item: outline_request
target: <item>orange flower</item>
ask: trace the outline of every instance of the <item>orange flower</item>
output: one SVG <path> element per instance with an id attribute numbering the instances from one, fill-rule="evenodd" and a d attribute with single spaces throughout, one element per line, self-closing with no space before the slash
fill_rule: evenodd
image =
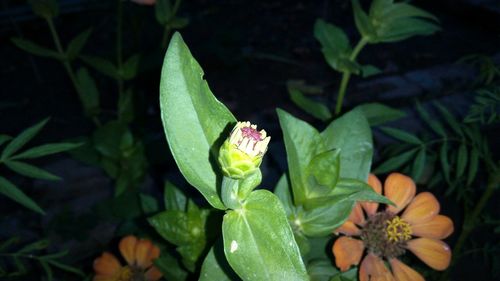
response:
<path id="1" fill-rule="evenodd" d="M 450 218 L 439 214 L 440 205 L 436 198 L 430 192 L 423 192 L 415 196 L 416 188 L 414 181 L 405 175 L 397 173 L 391 173 L 387 178 L 384 184 L 384 195 L 397 206 L 388 206 L 383 210 L 377 212 L 379 204 L 370 202 L 357 203 L 347 221 L 334 232 L 346 235 L 338 238 L 332 248 L 336 264 L 342 271 L 346 271 L 353 265 L 357 265 L 361 262 L 359 270 L 359 281 L 380 280 L 413 281 L 425 280 L 418 272 L 398 260 L 397 258 L 409 250 L 430 267 L 437 270 L 444 270 L 450 265 L 451 251 L 448 245 L 440 240 L 450 236 L 454 229 L 453 224 Z M 382 185 L 376 176 L 369 174 L 368 183 L 377 193 L 382 194 Z M 390 269 L 385 265 L 384 260 L 389 263 Z M 367 254 L 363 259 L 363 253 L 366 248 Z"/>
<path id="2" fill-rule="evenodd" d="M 151 241 L 146 239 L 138 239 L 134 236 L 130 235 L 121 239 L 119 245 L 119 249 L 123 257 L 127 263 L 127 265 L 123 266 L 114 255 L 108 252 L 104 252 L 101 256 L 94 260 L 93 266 L 96 273 L 92 281 L 130 281 L 137 280 L 154 281 L 158 280 L 162 277 L 162 273 L 153 265 L 153 260 L 160 256 L 160 250 L 157 246 L 153 245 Z"/>

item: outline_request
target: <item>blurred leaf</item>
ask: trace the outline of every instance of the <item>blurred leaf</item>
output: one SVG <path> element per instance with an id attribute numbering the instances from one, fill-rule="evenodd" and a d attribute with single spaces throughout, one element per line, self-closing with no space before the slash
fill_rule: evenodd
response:
<path id="1" fill-rule="evenodd" d="M 39 251 L 45 249 L 49 246 L 50 242 L 46 239 L 42 239 L 26 245 L 21 248 L 21 249 L 16 252 L 20 254 L 25 254 L 34 252 L 35 251 Z"/>
<path id="2" fill-rule="evenodd" d="M 81 67 L 76 74 L 76 78 L 78 82 L 79 89 L 78 93 L 81 104 L 82 103 L 86 116 L 90 117 L 97 116 L 100 110 L 99 106 L 100 102 L 100 95 L 94 79 L 88 72 L 85 67 Z"/>
<path id="3" fill-rule="evenodd" d="M 376 33 L 375 29 L 366 13 L 362 8 L 359 2 L 359 0 L 351 0 L 352 4 L 355 22 L 358 31 L 362 36 L 362 37 L 368 39 L 366 40 L 373 41 L 376 37 Z"/>
<path id="4" fill-rule="evenodd" d="M 37 179 L 52 180 L 60 180 L 60 177 L 59 177 L 48 172 L 35 166 L 22 162 L 9 160 L 9 161 L 4 162 L 7 167 L 17 173 L 25 176 Z"/>
<path id="5" fill-rule="evenodd" d="M 13 139 L 4 149 L 0 158 L 0 160 L 4 161 L 21 148 L 35 136 L 45 125 L 49 119 L 47 118 L 40 122 L 26 129 Z"/>
<path id="6" fill-rule="evenodd" d="M 379 165 L 373 172 L 373 173 L 378 174 L 387 173 L 396 170 L 406 163 L 409 162 L 414 155 L 418 150 L 418 148 L 414 148 L 410 150 L 388 159 Z"/>
<path id="7" fill-rule="evenodd" d="M 442 169 L 444 176 L 445 179 L 447 183 L 450 183 L 450 165 L 448 157 L 448 143 L 446 140 L 441 147 L 440 150 L 440 156 L 439 156 Z"/>
<path id="8" fill-rule="evenodd" d="M 294 103 L 306 112 L 314 117 L 323 121 L 331 120 L 332 116 L 328 107 L 324 104 L 311 99 L 307 97 L 299 90 L 288 85 L 287 89 L 291 99 Z"/>
<path id="9" fill-rule="evenodd" d="M 59 8 L 58 3 L 56 0 L 29 0 L 29 2 L 34 13 L 39 16 L 46 19 L 50 19 L 55 17 L 58 16 L 59 12 Z"/>
<path id="10" fill-rule="evenodd" d="M 118 79 L 119 75 L 117 67 L 110 61 L 99 57 L 91 56 L 83 56 L 82 54 L 81 58 L 84 62 L 88 64 L 98 71 L 114 79 Z"/>
<path id="11" fill-rule="evenodd" d="M 159 212 L 160 209 L 157 200 L 152 196 L 144 194 L 140 194 L 139 197 L 140 197 L 141 205 L 143 211 L 146 215 L 150 215 Z"/>
<path id="12" fill-rule="evenodd" d="M 341 153 L 340 158 L 340 178 L 351 178 L 366 181 L 370 172 L 371 168 L 373 153 L 373 146 L 371 130 L 369 125 L 362 111 L 358 109 L 354 109 L 331 122 L 321 135 L 325 142 L 326 150 L 336 149 L 340 149 Z"/>
<path id="13" fill-rule="evenodd" d="M 12 137 L 4 134 L 0 134 L 0 146 L 6 142 L 12 139 Z"/>
<path id="14" fill-rule="evenodd" d="M 402 130 L 394 128 L 388 127 L 381 127 L 380 130 L 386 134 L 394 138 L 406 143 L 420 145 L 422 144 L 422 140 L 421 140 L 416 136 L 412 134 Z"/>
<path id="15" fill-rule="evenodd" d="M 133 120 L 134 116 L 134 105 L 133 92 L 131 88 L 130 88 L 124 92 L 119 98 L 118 103 L 118 117 L 121 122 L 125 124 L 129 123 Z"/>
<path id="16" fill-rule="evenodd" d="M 199 190 L 212 206 L 219 209 L 225 209 L 217 192 L 217 184 L 221 182 L 219 167 L 213 165 L 218 156 L 218 150 L 224 138 L 224 133 L 233 126 L 236 120 L 230 111 L 214 97 L 203 77 L 203 71 L 197 61 L 194 59 L 179 33 L 175 33 L 172 38 L 165 58 L 160 86 L 160 104 L 162 115 L 162 119 L 166 137 L 173 156 L 183 175 L 190 184 Z"/>
<path id="17" fill-rule="evenodd" d="M 467 186 L 470 186 L 474 180 L 477 174 L 479 163 L 479 153 L 477 149 L 473 148 L 472 149 L 470 155 L 468 175 L 467 176 Z"/>
<path id="18" fill-rule="evenodd" d="M 63 60 L 64 56 L 60 54 L 56 51 L 41 46 L 31 41 L 19 38 L 11 38 L 11 41 L 19 48 L 31 54 L 43 57 L 51 58 L 59 60 Z"/>
<path id="19" fill-rule="evenodd" d="M 164 26 L 170 21 L 173 16 L 171 2 L 170 0 L 157 0 L 155 6 L 155 15 L 156 19 L 160 25 Z"/>
<path id="20" fill-rule="evenodd" d="M 354 267 L 347 271 L 339 273 L 333 277 L 330 281 L 357 281 L 358 279 L 358 268 Z"/>
<path id="21" fill-rule="evenodd" d="M 72 150 L 81 146 L 82 146 L 82 143 L 48 143 L 50 144 L 45 144 L 28 149 L 9 158 L 13 160 L 22 159 L 31 159 L 54 154 L 67 151 Z"/>
<path id="22" fill-rule="evenodd" d="M 285 212 L 275 195 L 266 190 L 256 190 L 251 193 L 244 203 L 241 209 L 228 211 L 224 217 L 223 226 L 224 252 L 229 263 L 243 280 L 267 280 L 271 281 L 292 280 L 307 280 L 307 273 L 292 231 L 286 217 Z M 278 231 L 278 235 L 272 234 Z"/>
<path id="23" fill-rule="evenodd" d="M 135 78 L 137 74 L 141 57 L 141 55 L 139 54 L 135 54 L 127 59 L 123 64 L 122 69 L 118 69 L 119 75 L 125 80 L 129 80 Z"/>
<path id="24" fill-rule="evenodd" d="M 45 212 L 30 198 L 26 195 L 17 187 L 5 178 L 0 176 L 0 192 L 11 199 L 17 202 L 25 207 L 43 215 L 45 215 Z"/>
<path id="25" fill-rule="evenodd" d="M 85 274 L 79 269 L 75 267 L 68 265 L 62 263 L 52 259 L 46 261 L 53 266 L 64 271 L 71 273 L 73 273 L 80 276 L 84 276 Z"/>
<path id="26" fill-rule="evenodd" d="M 326 259 L 317 259 L 319 260 L 314 260 L 307 265 L 307 269 L 310 279 L 310 281 L 329 281 L 331 277 L 339 273 L 340 271 L 333 266 L 331 261 Z"/>
<path id="27" fill-rule="evenodd" d="M 53 274 L 51 269 L 47 262 L 43 260 L 39 260 L 40 264 L 44 270 L 45 273 L 48 280 L 51 281 L 53 280 Z"/>
<path id="28" fill-rule="evenodd" d="M 185 195 L 179 190 L 179 188 L 169 181 L 166 181 L 164 187 L 164 199 L 165 209 L 168 210 L 185 211 L 187 208 L 187 199 Z"/>
<path id="29" fill-rule="evenodd" d="M 459 146 L 458 153 L 457 163 L 456 170 L 456 177 L 459 178 L 462 176 L 465 170 L 467 164 L 468 154 L 467 147 L 465 143 L 463 143 Z"/>
<path id="30" fill-rule="evenodd" d="M 188 273 L 182 268 L 178 260 L 167 253 L 162 252 L 161 256 L 153 261 L 155 265 L 163 274 L 166 280 L 173 281 L 183 281 L 187 280 Z"/>
<path id="31" fill-rule="evenodd" d="M 424 171 L 426 163 L 426 149 L 425 145 L 422 145 L 413 163 L 412 172 L 412 178 L 417 182 L 418 182 Z"/>
<path id="32" fill-rule="evenodd" d="M 373 65 L 362 65 L 361 68 L 362 77 L 365 78 L 369 77 L 382 73 L 382 70 L 377 67 Z"/>
<path id="33" fill-rule="evenodd" d="M 190 22 L 188 18 L 184 17 L 176 17 L 172 19 L 168 24 L 169 25 L 171 29 L 181 29 L 187 26 L 189 23 Z"/>
<path id="34" fill-rule="evenodd" d="M 92 139 L 95 147 L 101 154 L 112 159 L 120 159 L 121 157 L 122 151 L 119 144 L 124 139 L 130 138 L 133 136 L 126 126 L 119 122 L 115 121 L 111 121 L 98 128 L 94 131 Z"/>
<path id="35" fill-rule="evenodd" d="M 421 117 L 426 123 L 429 126 L 440 136 L 445 137 L 447 136 L 445 131 L 443 127 L 439 121 L 435 118 L 431 118 L 431 117 L 427 111 L 423 108 L 421 104 L 417 102 L 416 107 L 417 111 Z"/>
<path id="36" fill-rule="evenodd" d="M 66 52 L 66 57 L 67 55 L 68 60 L 73 60 L 78 56 L 88 40 L 92 32 L 92 28 L 89 28 L 78 35 L 69 42 Z"/>
<path id="37" fill-rule="evenodd" d="M 357 106 L 363 113 L 367 120 L 370 126 L 375 126 L 396 120 L 404 117 L 407 115 L 404 111 L 393 108 L 380 103 L 365 103 Z"/>
<path id="38" fill-rule="evenodd" d="M 440 104 L 436 102 L 434 104 L 444 118 L 455 133 L 460 136 L 463 136 L 463 132 L 460 125 L 456 119 L 451 113 L 450 111 Z"/>

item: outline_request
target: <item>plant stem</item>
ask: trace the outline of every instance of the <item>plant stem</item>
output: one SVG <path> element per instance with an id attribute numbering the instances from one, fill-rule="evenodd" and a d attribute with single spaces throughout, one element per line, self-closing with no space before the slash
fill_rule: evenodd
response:
<path id="1" fill-rule="evenodd" d="M 124 84 L 123 80 L 120 74 L 122 70 L 123 62 L 123 54 L 122 41 L 123 17 L 123 5 L 122 0 L 116 0 L 118 1 L 117 6 L 117 26 L 116 49 L 116 54 L 117 66 L 119 73 L 117 79 L 119 98 L 120 101 L 123 98 Z"/>
<path id="2" fill-rule="evenodd" d="M 171 30 L 170 26 L 171 25 L 167 24 L 164 29 L 163 38 L 162 36 L 162 41 L 161 45 L 163 50 L 167 48 L 169 40 L 168 41 Z"/>
<path id="3" fill-rule="evenodd" d="M 339 87 L 337 101 L 335 109 L 335 115 L 339 115 L 341 111 L 344 97 L 346 92 L 349 81 L 350 80 L 351 72 L 347 71 L 343 71 L 342 79 Z M 349 58 L 350 62 L 355 62 L 356 58 L 360 52 L 366 45 L 369 41 L 364 37 L 362 37 L 353 50 Z"/>
<path id="4" fill-rule="evenodd" d="M 455 245 L 452 252 L 453 254 L 453 258 L 450 267 L 444 272 L 442 276 L 441 281 L 449 280 L 450 269 L 452 265 L 456 263 L 461 251 L 465 244 L 469 236 L 474 228 L 476 221 L 494 192 L 497 187 L 500 183 L 500 176 L 498 168 L 494 167 L 491 171 L 490 175 L 490 179 L 487 186 L 485 191 L 480 198 L 478 202 L 470 215 L 465 214 L 464 222 L 462 226 L 462 230 L 456 244 Z"/>

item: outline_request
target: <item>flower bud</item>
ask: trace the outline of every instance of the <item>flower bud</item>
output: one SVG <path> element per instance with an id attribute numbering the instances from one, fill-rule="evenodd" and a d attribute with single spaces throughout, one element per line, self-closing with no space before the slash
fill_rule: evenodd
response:
<path id="1" fill-rule="evenodd" d="M 225 176 L 237 179 L 242 179 L 253 173 L 259 168 L 263 156 L 267 150 L 267 148 L 270 138 L 264 130 L 257 131 L 257 126 L 249 123 L 251 122 L 238 122 L 232 131 L 229 138 L 221 146 L 218 160 Z"/>

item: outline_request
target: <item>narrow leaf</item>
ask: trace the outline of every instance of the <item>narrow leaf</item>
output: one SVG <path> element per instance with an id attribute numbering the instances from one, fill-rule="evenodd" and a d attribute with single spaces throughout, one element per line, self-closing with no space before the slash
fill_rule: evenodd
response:
<path id="1" fill-rule="evenodd" d="M 38 158 L 44 156 L 50 155 L 71 150 L 81 146 L 83 143 L 49 143 L 51 144 L 46 144 L 31 148 L 25 151 L 11 157 L 9 158 L 14 160 L 19 159 L 27 159 Z"/>
<path id="2" fill-rule="evenodd" d="M 479 153 L 477 149 L 473 148 L 472 149 L 470 154 L 469 167 L 467 178 L 467 186 L 470 186 L 474 180 L 477 174 L 479 163 Z"/>
<path id="3" fill-rule="evenodd" d="M 424 144 L 421 149 L 419 151 L 413 163 L 412 172 L 412 178 L 417 182 L 419 182 L 420 177 L 421 177 L 425 167 L 426 161 L 426 149 Z"/>
<path id="4" fill-rule="evenodd" d="M 1 134 L 0 137 L 0 146 L 6 142 L 12 139 L 12 137 L 4 134 Z"/>
<path id="5" fill-rule="evenodd" d="M 166 210 L 170 210 L 185 211 L 187 208 L 187 200 L 185 195 L 179 189 L 179 188 L 169 181 L 166 181 L 164 187 L 164 200 L 165 208 Z"/>
<path id="6" fill-rule="evenodd" d="M 35 136 L 45 125 L 48 121 L 49 119 L 47 118 L 31 127 L 26 129 L 12 140 L 4 149 L 0 158 L 1 160 L 5 160 L 20 149 Z"/>
<path id="7" fill-rule="evenodd" d="M 78 35 L 73 39 L 72 39 L 68 45 L 66 53 L 68 59 L 71 60 L 75 59 L 78 56 L 88 40 L 88 39 L 92 32 L 92 31 L 91 27 Z"/>
<path id="8" fill-rule="evenodd" d="M 459 146 L 457 160 L 456 173 L 456 177 L 459 178 L 462 176 L 465 170 L 467 163 L 468 156 L 468 152 L 467 147 L 465 143 L 463 143 Z"/>
<path id="9" fill-rule="evenodd" d="M 439 158 L 440 156 L 440 161 L 445 180 L 448 184 L 451 183 L 450 180 L 450 166 L 448 158 L 448 143 L 446 140 L 441 147 L 440 149 L 440 153 Z"/>
<path id="10" fill-rule="evenodd" d="M 401 154 L 390 158 L 385 161 L 376 168 L 373 172 L 377 174 L 381 173 L 385 173 L 396 170 L 411 160 L 411 159 L 418 150 L 418 148 L 414 148 Z"/>
<path id="11" fill-rule="evenodd" d="M 60 177 L 59 177 L 48 172 L 33 165 L 22 162 L 9 160 L 5 162 L 5 165 L 10 169 L 19 174 L 29 177 L 38 179 L 51 180 L 60 180 Z"/>
<path id="12" fill-rule="evenodd" d="M 453 131 L 460 136 L 462 136 L 464 135 L 460 125 L 458 121 L 456 119 L 451 113 L 450 111 L 440 104 L 436 102 L 434 104 L 441 114 L 445 119 L 450 127 L 451 127 Z"/>
<path id="13" fill-rule="evenodd" d="M 288 91 L 291 99 L 295 104 L 312 116 L 323 121 L 326 121 L 332 118 L 330 111 L 326 105 L 322 103 L 318 102 L 307 97 L 299 90 L 294 88 L 288 87 Z"/>
<path id="14" fill-rule="evenodd" d="M 98 71 L 116 80 L 119 76 L 117 67 L 111 62 L 108 60 L 99 57 L 89 56 L 81 56 L 81 58 L 84 62 L 88 64 Z"/>
<path id="15" fill-rule="evenodd" d="M 63 56 L 57 52 L 53 50 L 40 46 L 37 44 L 28 40 L 26 40 L 19 38 L 11 38 L 11 41 L 19 48 L 31 54 L 43 57 L 46 57 L 60 60 L 63 59 Z"/>
<path id="16" fill-rule="evenodd" d="M 407 143 L 413 144 L 420 145 L 422 144 L 422 140 L 421 140 L 416 136 L 412 134 L 402 130 L 394 128 L 388 127 L 383 127 L 379 129 L 384 132 L 386 134 L 394 138 L 404 142 Z"/>
<path id="17" fill-rule="evenodd" d="M 5 178 L 0 176 L 0 193 L 1 193 L 20 204 L 27 208 L 32 210 L 43 215 L 46 213 L 30 198 L 17 187 Z"/>
<path id="18" fill-rule="evenodd" d="M 443 127 L 440 122 L 437 121 L 436 118 L 431 118 L 431 117 L 428 112 L 424 109 L 420 103 L 416 103 L 416 107 L 417 111 L 421 117 L 431 129 L 435 131 L 439 136 L 446 137 L 446 133 Z"/>
<path id="19" fill-rule="evenodd" d="M 370 125 L 371 126 L 375 126 L 396 120 L 404 117 L 407 115 L 404 111 L 393 108 L 380 103 L 367 103 L 357 106 L 363 113 Z"/>
<path id="20" fill-rule="evenodd" d="M 78 83 L 79 89 L 78 93 L 79 97 L 84 109 L 86 116 L 92 117 L 98 115 L 99 112 L 100 96 L 96 83 L 93 77 L 89 73 L 85 67 L 81 67 L 77 72 L 76 76 Z"/>

